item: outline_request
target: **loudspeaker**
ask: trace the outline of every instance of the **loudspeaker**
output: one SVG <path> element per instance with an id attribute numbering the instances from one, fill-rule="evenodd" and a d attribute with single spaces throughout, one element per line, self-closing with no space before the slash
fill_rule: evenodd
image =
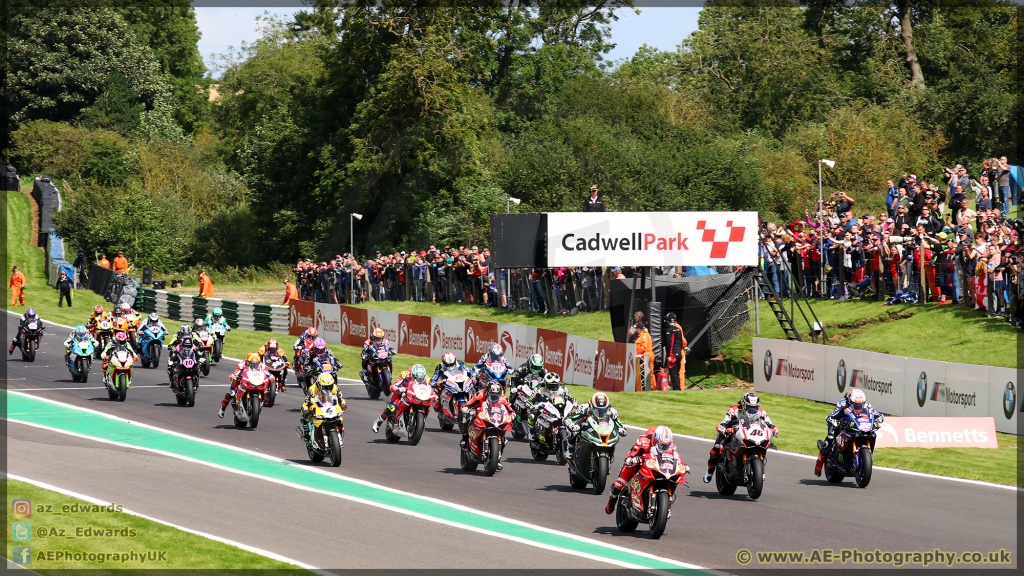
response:
<path id="1" fill-rule="evenodd" d="M 153 288 L 157 290 L 162 290 L 166 288 L 166 281 L 164 280 L 160 280 L 158 281 L 154 281 L 153 284 Z"/>
<path id="2" fill-rule="evenodd" d="M 148 285 L 152 283 L 152 267 L 144 267 L 142 275 L 142 285 Z"/>
<path id="3" fill-rule="evenodd" d="M 171 282 L 171 288 L 181 287 L 183 281 L 179 279 L 172 279 Z"/>

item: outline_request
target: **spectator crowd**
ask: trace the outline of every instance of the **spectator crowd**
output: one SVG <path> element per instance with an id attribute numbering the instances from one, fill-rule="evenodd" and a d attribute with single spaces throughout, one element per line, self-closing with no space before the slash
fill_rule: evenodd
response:
<path id="1" fill-rule="evenodd" d="M 883 199 L 872 203 L 885 206 L 877 215 L 866 209 L 858 209 L 856 200 L 841 191 L 824 200 L 814 215 L 807 211 L 804 220 L 785 225 L 770 223 L 762 227 L 761 253 L 765 274 L 780 297 L 789 297 L 791 293 L 839 300 L 872 297 L 890 304 L 904 302 L 960 303 L 993 316 L 1004 317 L 1019 327 L 1023 317 L 1020 305 L 1022 282 L 1021 238 L 1024 234 L 1024 222 L 1010 218 L 1012 206 L 1017 205 L 1021 183 L 1019 169 L 1009 165 L 1006 157 L 987 159 L 975 177 L 962 165 L 943 169 L 935 184 L 910 173 L 887 181 Z"/>

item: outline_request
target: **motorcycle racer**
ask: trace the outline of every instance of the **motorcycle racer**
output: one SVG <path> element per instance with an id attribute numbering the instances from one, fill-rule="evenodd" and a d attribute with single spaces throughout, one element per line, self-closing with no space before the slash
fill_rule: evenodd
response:
<path id="1" fill-rule="evenodd" d="M 535 441 L 534 434 L 534 427 L 536 420 L 536 416 L 542 408 L 544 404 L 550 401 L 558 394 L 561 389 L 565 395 L 566 399 L 575 403 L 575 401 L 565 388 L 562 383 L 558 374 L 553 372 L 547 372 L 544 378 L 544 382 L 542 386 L 538 386 L 530 400 L 531 406 L 528 411 L 528 437 L 531 442 Z"/>
<path id="2" fill-rule="evenodd" d="M 45 327 L 36 312 L 34 308 L 28 308 L 23 316 L 21 316 L 18 331 L 9 349 L 9 355 L 11 355 L 16 347 L 20 346 L 25 333 L 25 329 L 28 324 L 33 321 L 37 322 L 39 326 L 40 338 Z"/>
<path id="3" fill-rule="evenodd" d="M 65 362 L 67 362 L 70 356 L 71 345 L 76 341 L 80 341 L 91 340 L 94 347 L 98 347 L 99 345 L 97 341 L 89 334 L 87 327 L 83 324 L 78 324 L 75 330 L 71 332 L 67 340 L 64 341 L 65 351 Z"/>
<path id="4" fill-rule="evenodd" d="M 537 376 L 542 378 L 548 373 L 544 366 L 543 357 L 539 354 L 532 354 L 529 359 L 509 374 L 510 387 L 514 389 L 525 383 L 526 379 L 531 376 Z"/>
<path id="5" fill-rule="evenodd" d="M 848 408 L 852 409 L 856 415 L 864 411 L 874 416 L 876 422 L 880 424 L 884 421 L 884 416 L 876 410 L 867 401 L 865 392 L 859 388 L 853 388 L 837 403 L 834 409 L 826 418 L 828 428 L 827 435 L 824 441 L 818 441 L 819 452 L 814 471 L 815 476 L 820 476 L 826 455 L 830 451 L 835 438 L 835 432 L 839 422 L 837 416 Z"/>
<path id="6" fill-rule="evenodd" d="M 637 439 L 624 460 L 619 476 L 613 483 L 608 502 L 605 508 L 606 514 L 612 514 L 617 497 L 637 472 L 642 464 L 648 457 L 654 448 L 663 453 L 673 453 L 678 458 L 674 444 L 672 431 L 666 426 L 661 425 L 650 428 Z"/>
<path id="7" fill-rule="evenodd" d="M 177 360 L 177 352 L 180 348 L 176 346 L 187 338 L 192 343 L 192 330 L 191 325 L 183 322 L 175 334 L 173 334 L 166 344 L 168 352 L 167 367 L 168 375 L 172 374 L 173 366 Z"/>
<path id="8" fill-rule="evenodd" d="M 103 320 L 109 319 L 111 317 L 104 310 L 102 305 L 96 305 L 93 312 L 90 315 L 89 319 L 86 326 L 93 329 Z"/>
<path id="9" fill-rule="evenodd" d="M 262 372 L 266 379 L 270 380 L 271 376 L 265 369 L 259 357 L 255 352 L 249 353 L 244 361 L 238 364 L 234 372 L 229 376 L 230 386 L 229 390 L 222 401 L 221 406 L 218 412 L 218 417 L 223 418 L 225 410 L 230 402 L 234 397 L 236 393 L 238 384 L 241 380 L 244 372 Z"/>
<path id="10" fill-rule="evenodd" d="M 200 349 L 193 339 L 190 330 L 178 339 L 180 332 L 173 337 L 177 342 L 167 344 L 168 356 L 168 362 L 167 367 L 169 386 L 175 369 L 178 365 L 182 351 L 186 349 L 192 349 L 196 357 L 201 359 Z M 183 325 L 183 327 L 188 327 L 188 325 Z"/>
<path id="11" fill-rule="evenodd" d="M 506 368 L 506 373 L 511 373 L 513 370 L 508 360 L 503 357 L 503 349 L 500 344 L 494 343 L 488 352 L 482 356 L 473 369 L 479 374 L 486 369 L 486 365 L 488 361 L 493 362 L 499 362 L 504 364 Z"/>
<path id="12" fill-rule="evenodd" d="M 134 362 L 138 362 L 139 358 L 138 354 L 129 341 L 126 332 L 122 331 L 118 331 L 113 338 L 106 345 L 101 354 L 101 359 L 103 360 L 102 371 L 106 374 L 109 363 L 110 353 L 118 348 L 124 348 L 132 353 Z"/>
<path id="13" fill-rule="evenodd" d="M 301 371 L 300 356 L 310 348 L 318 336 L 318 332 L 315 326 L 310 326 L 306 331 L 300 334 L 293 346 L 293 363 L 297 371 Z"/>
<path id="14" fill-rule="evenodd" d="M 440 382 L 442 378 L 446 378 L 446 373 L 450 371 L 464 370 L 469 378 L 474 377 L 474 371 L 465 365 L 462 361 L 458 361 L 453 352 L 446 352 L 442 357 L 441 362 L 435 367 L 435 371 L 429 382 L 431 386 L 438 395 L 432 408 L 436 410 L 441 410 Z"/>
<path id="15" fill-rule="evenodd" d="M 569 454 L 574 453 L 575 440 L 580 429 L 580 422 L 585 421 L 591 413 L 598 418 L 602 418 L 608 414 L 615 425 L 620 437 L 625 437 L 626 427 L 619 421 L 617 410 L 611 406 L 609 397 L 603 392 L 599 391 L 592 396 L 589 402 L 578 404 L 566 419 L 566 426 L 571 433 L 568 439 L 569 447 Z"/>
<path id="16" fill-rule="evenodd" d="M 149 328 L 158 339 L 161 334 L 165 335 L 170 334 L 166 327 L 160 319 L 157 313 L 154 312 L 149 315 L 143 325 Z"/>
<path id="17" fill-rule="evenodd" d="M 393 355 L 397 353 L 388 340 L 384 335 L 384 331 L 380 328 L 376 328 L 371 335 L 371 337 L 366 339 L 360 355 L 361 361 L 362 371 L 365 372 L 369 369 L 368 363 L 370 358 L 376 355 L 376 351 L 379 346 L 384 345 L 390 354 Z"/>
<path id="18" fill-rule="evenodd" d="M 387 418 L 392 417 L 396 419 L 400 417 L 407 407 L 401 400 L 406 391 L 407 386 L 411 384 L 414 380 L 422 383 L 426 383 L 426 370 L 424 366 L 420 364 L 414 364 L 411 368 L 407 377 L 404 372 L 402 377 L 391 386 L 392 396 L 391 400 L 384 410 L 372 425 L 372 430 L 377 434 L 381 426 Z"/>
<path id="19" fill-rule="evenodd" d="M 500 384 L 492 382 L 486 390 L 482 390 L 476 393 L 462 408 L 461 413 L 462 421 L 459 428 L 463 431 L 460 447 L 465 448 L 468 442 L 469 423 L 475 419 L 477 410 L 482 407 L 484 402 L 486 401 L 493 405 L 502 405 L 510 414 L 514 410 L 504 395 Z M 502 465 L 499 461 L 497 470 L 502 470 Z M 507 437 L 504 442 L 507 444 Z"/>
<path id="20" fill-rule="evenodd" d="M 313 383 L 315 377 L 314 372 L 318 365 L 329 363 L 337 370 L 343 366 L 336 359 L 332 351 L 328 348 L 324 339 L 318 337 L 314 342 L 307 352 L 303 354 L 303 369 L 307 382 Z"/>
<path id="21" fill-rule="evenodd" d="M 774 435 L 778 435 L 779 431 L 760 404 L 760 400 L 757 394 L 752 391 L 744 394 L 739 402 L 731 406 L 722 420 L 716 427 L 718 435 L 709 455 L 707 472 L 703 477 L 703 482 L 707 484 L 711 481 L 718 459 L 722 452 L 724 442 L 735 433 L 735 428 L 739 422 L 739 413 L 744 412 L 752 414 L 756 412 L 759 418 L 763 419 Z"/>
<path id="22" fill-rule="evenodd" d="M 223 315 L 223 310 L 219 307 L 215 307 L 212 312 L 205 317 L 205 323 L 212 328 L 215 324 L 221 324 L 225 332 L 231 331 L 231 329 L 226 319 Z"/>
<path id="23" fill-rule="evenodd" d="M 313 399 L 318 397 L 323 390 L 337 397 L 339 407 L 342 412 L 348 410 L 347 403 L 333 378 L 327 374 L 321 374 L 314 383 L 312 383 L 309 389 L 309 396 L 306 397 L 301 407 L 301 417 L 300 415 L 301 428 L 304 438 L 308 439 L 308 426 L 310 418 L 315 412 L 315 407 Z"/>

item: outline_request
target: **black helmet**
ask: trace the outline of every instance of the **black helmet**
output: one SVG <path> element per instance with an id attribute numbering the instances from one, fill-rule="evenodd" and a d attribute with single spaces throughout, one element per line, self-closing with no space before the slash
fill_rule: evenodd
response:
<path id="1" fill-rule="evenodd" d="M 543 357 L 539 354 L 534 354 L 529 357 L 528 361 L 529 369 L 532 374 L 539 374 L 543 370 L 544 366 L 544 362 Z"/>

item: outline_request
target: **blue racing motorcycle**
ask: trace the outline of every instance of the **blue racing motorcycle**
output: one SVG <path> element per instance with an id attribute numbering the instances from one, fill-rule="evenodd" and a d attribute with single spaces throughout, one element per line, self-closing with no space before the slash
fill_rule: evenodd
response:
<path id="1" fill-rule="evenodd" d="M 143 367 L 147 367 L 156 368 L 159 364 L 163 346 L 164 334 L 163 330 L 155 329 L 147 324 L 145 324 L 140 328 L 139 341 L 139 346 L 141 350 L 141 358 Z"/>
<path id="2" fill-rule="evenodd" d="M 857 486 L 864 488 L 869 484 L 872 472 L 872 456 L 876 438 L 876 431 L 880 425 L 874 414 L 865 410 L 858 413 L 847 407 L 842 413 L 833 443 L 824 460 L 824 474 L 828 482 L 836 484 L 842 482 L 847 475 L 854 476 Z"/>
<path id="3" fill-rule="evenodd" d="M 91 368 L 92 358 L 95 351 L 95 346 L 91 335 L 85 333 L 84 337 L 76 338 L 71 344 L 66 357 L 66 362 L 72 378 L 73 382 L 87 382 L 89 372 Z"/>

